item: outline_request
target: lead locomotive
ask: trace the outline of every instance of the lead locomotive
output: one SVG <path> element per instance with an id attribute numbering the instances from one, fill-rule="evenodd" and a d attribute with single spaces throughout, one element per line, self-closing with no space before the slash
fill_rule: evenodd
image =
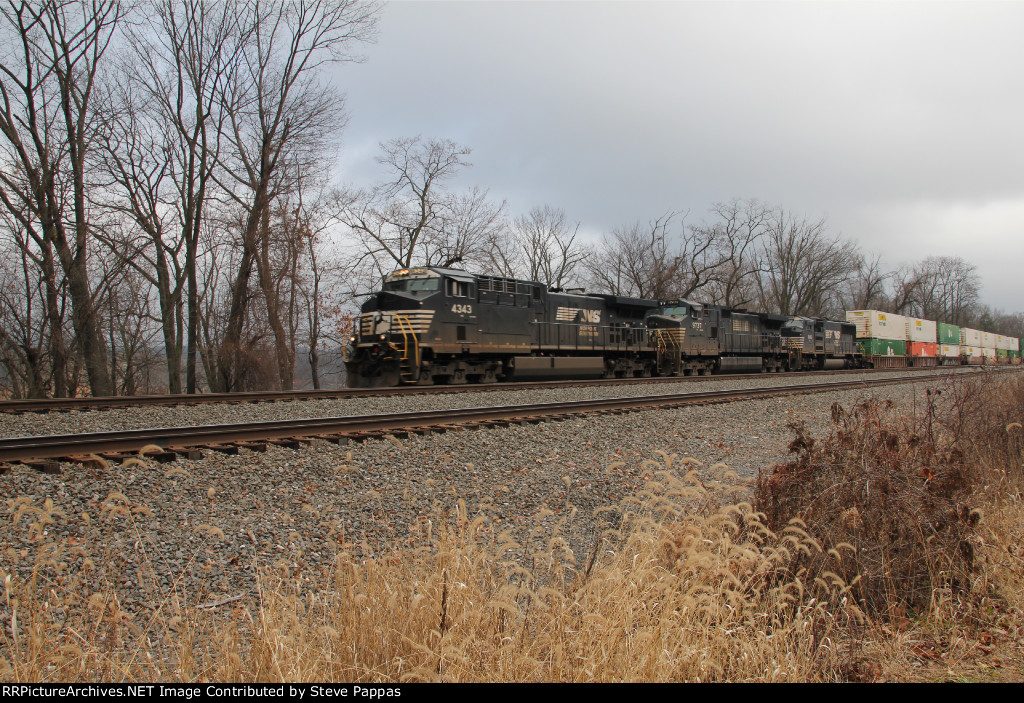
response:
<path id="1" fill-rule="evenodd" d="M 362 306 L 346 363 L 350 387 L 369 387 L 414 384 L 485 382 L 528 379 L 645 376 L 654 373 L 657 365 L 643 323 L 644 313 L 656 305 L 654 301 L 607 295 L 586 295 L 581 291 L 554 291 L 537 282 L 472 274 L 456 269 L 425 267 L 398 270 L 386 277 L 382 289 Z"/>

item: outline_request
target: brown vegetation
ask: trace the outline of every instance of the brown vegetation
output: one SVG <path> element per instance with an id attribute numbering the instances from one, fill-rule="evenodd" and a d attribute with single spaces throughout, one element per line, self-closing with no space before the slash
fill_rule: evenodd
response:
<path id="1" fill-rule="evenodd" d="M 819 441 L 798 430 L 791 461 L 758 478 L 755 503 L 743 502 L 750 489 L 723 465 L 704 470 L 695 460 L 665 455 L 644 463 L 654 477 L 637 496 L 602 511 L 608 526 L 598 535 L 571 535 L 572 504 L 564 504 L 554 526 L 552 513 L 539 514 L 533 530 L 513 534 L 485 515 L 469 516 L 463 502 L 453 514 L 434 514 L 402 548 L 366 560 L 340 548 L 325 574 L 308 574 L 256 563 L 261 590 L 251 598 L 200 598 L 179 588 L 145 613 L 127 612 L 114 585 L 101 589 L 89 578 L 92 561 L 104 558 L 103 546 L 55 541 L 52 524 L 80 517 L 60 515 L 49 501 L 24 497 L 10 502 L 9 516 L 34 547 L 2 553 L 0 680 L 11 681 L 504 681 L 805 681 L 1021 678 L 1024 510 L 1021 493 L 1024 382 L 1016 375 L 954 382 L 909 416 L 879 402 L 834 409 L 835 431 Z M 113 493 L 102 504 L 103 515 L 131 523 L 148 509 Z"/>

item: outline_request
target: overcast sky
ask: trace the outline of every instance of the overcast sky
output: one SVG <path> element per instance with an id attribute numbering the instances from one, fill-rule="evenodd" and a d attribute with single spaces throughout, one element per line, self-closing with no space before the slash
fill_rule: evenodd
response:
<path id="1" fill-rule="evenodd" d="M 423 1 L 389 3 L 383 10 L 378 43 L 366 49 L 367 63 L 340 67 L 337 79 L 348 97 L 349 125 L 344 133 L 339 172 L 345 182 L 366 186 L 382 176 L 375 161 L 380 142 L 395 137 L 449 138 L 474 150 L 459 184 L 485 187 L 515 215 L 545 203 L 565 210 L 591 236 L 672 211 L 688 211 L 688 224 L 711 218 L 707 209 L 717 201 L 752 197 L 810 218 L 826 217 L 831 232 L 857 241 L 866 252 L 881 252 L 889 267 L 934 255 L 960 256 L 977 265 L 983 279 L 982 301 L 1008 312 L 1024 311 L 1024 2 L 447 2 Z"/>

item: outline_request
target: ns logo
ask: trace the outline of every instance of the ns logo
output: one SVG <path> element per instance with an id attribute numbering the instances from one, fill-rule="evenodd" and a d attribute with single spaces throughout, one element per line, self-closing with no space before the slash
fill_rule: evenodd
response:
<path id="1" fill-rule="evenodd" d="M 569 307 L 558 307 L 556 313 L 556 320 L 559 322 L 579 322 L 591 324 L 595 324 L 600 323 L 601 317 L 601 310 L 573 308 Z"/>

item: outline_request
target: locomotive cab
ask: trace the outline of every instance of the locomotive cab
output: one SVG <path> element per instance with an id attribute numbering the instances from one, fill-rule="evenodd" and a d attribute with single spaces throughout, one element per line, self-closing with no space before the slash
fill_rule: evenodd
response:
<path id="1" fill-rule="evenodd" d="M 506 360 L 515 354 L 529 353 L 534 342 L 533 323 L 542 305 L 540 284 L 507 278 L 475 275 L 459 269 L 432 267 L 418 267 L 398 270 L 385 277 L 381 289 L 362 306 L 347 354 L 348 385 L 352 387 L 373 387 L 415 384 L 486 382 L 501 380 L 506 374 Z"/>
<path id="2" fill-rule="evenodd" d="M 789 355 L 789 368 L 808 370 L 831 369 L 840 369 L 855 365 L 855 327 L 847 323 L 812 317 L 794 316 L 786 320 L 781 329 L 784 346 Z"/>
<path id="3" fill-rule="evenodd" d="M 647 311 L 643 322 L 650 331 L 651 341 L 657 351 L 659 375 L 704 375 L 711 372 L 718 356 L 718 317 L 711 307 L 688 300 L 676 299 L 659 301 L 658 306 Z"/>
<path id="4" fill-rule="evenodd" d="M 796 316 L 786 320 L 781 327 L 781 335 L 784 341 L 784 347 L 791 350 L 805 352 L 815 351 L 815 329 L 814 322 L 811 318 Z"/>
<path id="5" fill-rule="evenodd" d="M 398 269 L 385 277 L 381 290 L 364 303 L 356 320 L 347 352 L 346 365 L 350 385 L 354 387 L 390 386 L 418 382 L 423 351 L 422 342 L 429 334 L 438 300 L 443 296 L 443 277 L 440 272 L 426 267 Z"/>

